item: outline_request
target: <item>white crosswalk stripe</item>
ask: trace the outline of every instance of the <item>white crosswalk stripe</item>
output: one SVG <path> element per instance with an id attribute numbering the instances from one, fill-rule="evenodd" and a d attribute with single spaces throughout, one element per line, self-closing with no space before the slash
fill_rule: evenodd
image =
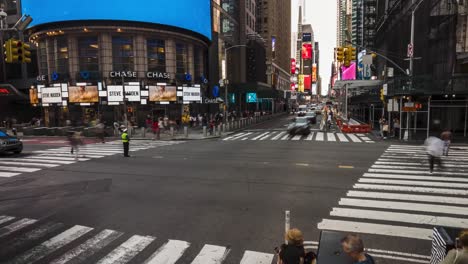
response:
<path id="1" fill-rule="evenodd" d="M 0 226 L 7 225 L 0 228 L 0 232 L 9 231 L 2 238 L 0 234 L 0 243 L 3 247 L 0 251 L 0 259 L 6 263 L 16 263 L 21 264 L 41 262 L 46 262 L 52 264 L 81 263 L 116 264 L 133 263 L 138 255 L 143 251 L 147 252 L 146 258 L 140 258 L 139 262 L 146 264 L 169 264 L 182 263 L 205 264 L 223 264 L 230 252 L 232 247 L 209 244 L 193 244 L 186 241 L 169 239 L 156 249 L 156 237 L 151 235 L 141 235 L 127 234 L 115 230 L 107 229 L 100 230 L 82 225 L 68 226 L 62 223 L 52 222 L 43 222 L 39 220 L 28 218 L 17 218 L 13 216 L 0 216 Z M 273 264 L 274 254 L 249 250 L 245 250 L 242 255 L 237 257 L 236 263 L 245 264 Z M 192 245 L 195 250 L 187 251 Z M 25 228 L 32 224 L 32 228 Z"/>
<path id="2" fill-rule="evenodd" d="M 369 143 L 375 143 L 368 135 L 362 134 L 348 134 L 333 132 L 318 132 L 312 131 L 309 135 L 305 136 L 299 135 L 290 135 L 285 131 L 280 132 L 276 131 L 266 131 L 260 132 L 243 132 L 228 136 L 221 141 L 244 141 L 248 140 L 255 141 L 310 141 L 331 142 L 335 142 L 339 143 L 343 142 L 348 143 L 346 142 L 360 143 L 364 142 Z"/>
<path id="3" fill-rule="evenodd" d="M 0 178 L 7 178 L 17 176 L 23 173 L 33 173 L 45 169 L 87 161 L 111 156 L 121 154 L 123 154 L 123 148 L 120 141 L 115 141 L 104 144 L 100 143 L 84 145 L 79 148 L 78 157 L 71 153 L 71 147 L 59 147 L 50 149 L 33 151 L 31 155 L 27 155 L 11 157 L 0 158 Z M 131 142 L 130 151 L 133 152 L 152 148 L 161 147 L 184 143 L 183 141 L 168 141 L 136 140 Z"/>
<path id="4" fill-rule="evenodd" d="M 468 154 L 468 148 L 461 146 L 453 146 L 449 156 L 442 157 L 442 168 L 436 167 L 433 173 L 429 173 L 429 162 L 424 146 L 392 145 L 384 153 L 368 170 L 338 203 L 337 207 L 333 208 L 329 217 L 322 220 L 318 225 L 319 229 L 364 233 L 368 234 L 397 237 L 402 237 L 420 240 L 431 240 L 433 226 L 444 226 L 458 228 L 466 228 L 468 224 L 468 167 L 466 161 Z"/>

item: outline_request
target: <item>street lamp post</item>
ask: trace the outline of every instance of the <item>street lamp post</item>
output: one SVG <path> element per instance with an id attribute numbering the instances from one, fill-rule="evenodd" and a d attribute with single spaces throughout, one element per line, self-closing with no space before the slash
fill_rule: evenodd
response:
<path id="1" fill-rule="evenodd" d="M 225 48 L 224 51 L 225 69 L 226 73 L 225 75 L 226 79 L 224 80 L 225 94 L 225 102 L 224 117 L 226 121 L 227 119 L 227 110 L 229 105 L 228 98 L 228 80 L 227 76 L 228 72 L 227 57 L 227 51 L 233 48 L 243 47 L 247 47 L 247 45 L 235 45 L 228 48 Z"/>

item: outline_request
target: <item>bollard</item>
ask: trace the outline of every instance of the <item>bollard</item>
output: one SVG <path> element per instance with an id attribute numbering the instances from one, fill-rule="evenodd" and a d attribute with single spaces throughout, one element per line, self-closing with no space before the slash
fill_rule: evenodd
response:
<path id="1" fill-rule="evenodd" d="M 188 138 L 188 127 L 186 126 L 184 126 L 184 134 L 185 138 Z"/>
<path id="2" fill-rule="evenodd" d="M 230 122 L 227 122 L 227 128 L 226 126 L 227 131 L 230 131 Z"/>
<path id="3" fill-rule="evenodd" d="M 285 211 L 285 233 L 287 233 L 290 228 L 290 211 Z M 286 239 L 285 241 L 286 245 L 288 242 Z"/>
<path id="4" fill-rule="evenodd" d="M 174 137 L 174 127 L 171 126 L 170 129 L 170 133 L 171 137 Z"/>
<path id="5" fill-rule="evenodd" d="M 223 124 L 222 127 L 222 132 L 225 133 L 226 133 L 226 124 Z"/>
<path id="6" fill-rule="evenodd" d="M 144 127 L 142 127 L 142 130 L 143 138 L 146 138 L 146 128 Z"/>
<path id="7" fill-rule="evenodd" d="M 218 136 L 221 136 L 222 133 L 221 128 L 222 130 L 222 125 L 220 125 L 222 124 L 218 125 Z"/>
<path id="8" fill-rule="evenodd" d="M 206 137 L 207 137 L 207 127 L 205 126 L 203 126 L 203 136 Z"/>

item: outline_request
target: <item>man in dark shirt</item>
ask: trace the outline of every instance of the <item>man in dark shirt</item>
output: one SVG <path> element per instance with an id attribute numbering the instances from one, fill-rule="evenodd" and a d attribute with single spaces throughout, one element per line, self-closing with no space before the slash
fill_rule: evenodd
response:
<path id="1" fill-rule="evenodd" d="M 347 235 L 347 236 L 343 238 L 341 242 L 342 246 L 344 252 L 350 256 L 353 260 L 355 264 L 373 264 L 375 263 L 372 257 L 364 252 L 364 247 L 362 239 L 359 236 L 355 235 Z"/>

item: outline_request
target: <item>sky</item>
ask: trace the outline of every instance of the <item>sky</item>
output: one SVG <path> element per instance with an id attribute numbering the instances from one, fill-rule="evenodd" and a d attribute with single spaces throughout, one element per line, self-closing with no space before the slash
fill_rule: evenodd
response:
<path id="1" fill-rule="evenodd" d="M 331 64 L 333 60 L 333 50 L 336 45 L 336 31 L 337 23 L 336 18 L 337 4 L 336 0 L 292 0 L 292 32 L 297 32 L 298 12 L 298 1 L 304 1 L 306 7 L 305 9 L 306 15 L 304 19 L 307 24 L 311 24 L 314 32 L 315 41 L 319 41 L 320 55 L 320 66 L 319 73 L 322 78 L 322 94 L 327 94 L 331 71 Z"/>

